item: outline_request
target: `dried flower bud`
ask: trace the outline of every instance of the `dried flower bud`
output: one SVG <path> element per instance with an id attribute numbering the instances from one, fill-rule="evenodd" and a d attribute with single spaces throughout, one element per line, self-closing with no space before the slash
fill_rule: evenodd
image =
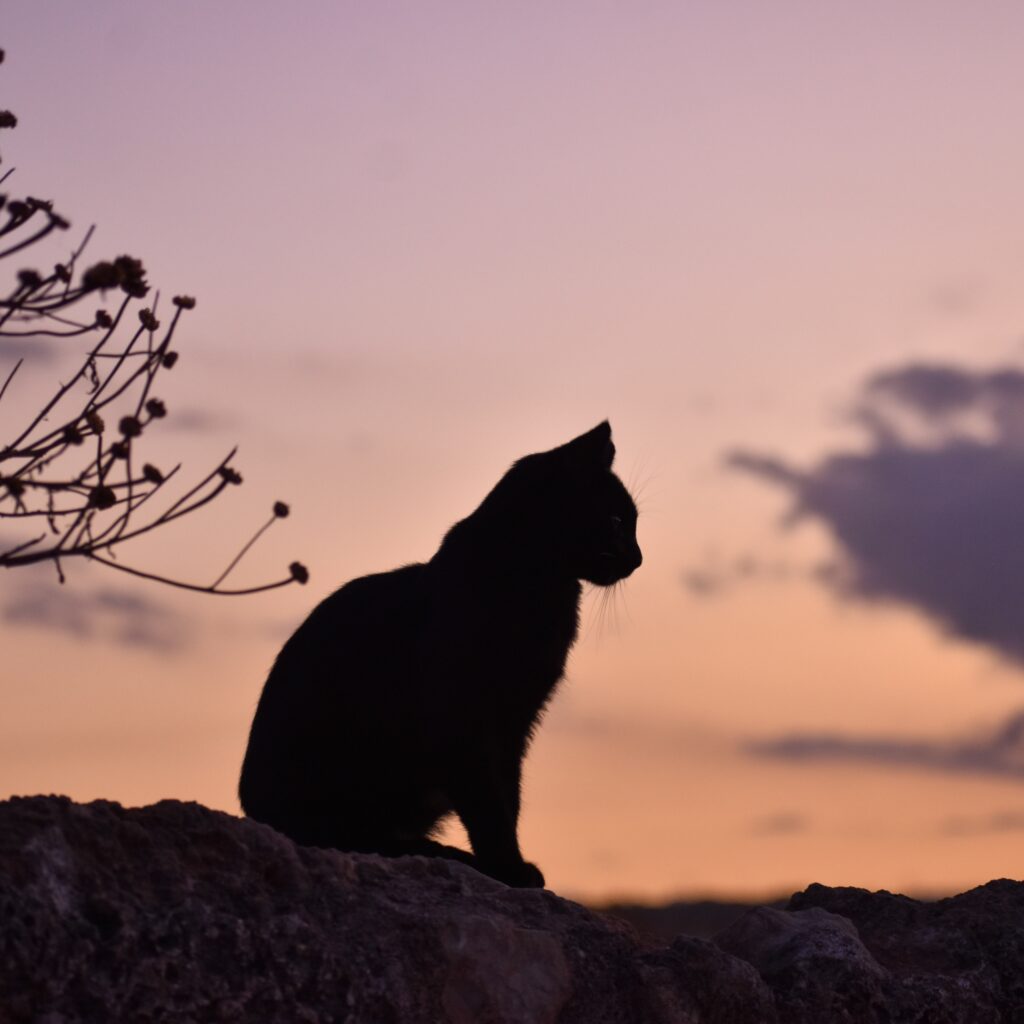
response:
<path id="1" fill-rule="evenodd" d="M 112 263 L 104 261 L 87 268 L 82 277 L 82 287 L 89 290 L 106 289 L 117 287 L 120 282 L 119 276 L 115 267 Z"/>
<path id="2" fill-rule="evenodd" d="M 161 326 L 150 309 L 146 308 L 139 311 L 139 318 L 143 327 L 150 331 L 155 331 Z"/>
<path id="3" fill-rule="evenodd" d="M 31 290 L 39 288 L 42 283 L 42 278 L 39 272 L 33 269 L 23 269 L 18 272 L 18 279 L 21 287 Z"/>
<path id="4" fill-rule="evenodd" d="M 0 113 L 0 128 L 15 128 L 18 122 L 15 115 L 11 111 L 3 110 Z"/>
<path id="5" fill-rule="evenodd" d="M 179 357 L 179 354 L 175 351 L 169 351 L 164 354 L 162 361 L 163 368 L 169 369 L 173 368 Z"/>
<path id="6" fill-rule="evenodd" d="M 113 326 L 113 320 L 107 311 L 101 309 L 96 311 L 95 320 L 96 325 L 105 328 L 109 328 Z"/>
<path id="7" fill-rule="evenodd" d="M 175 296 L 172 300 L 174 306 L 184 310 L 190 310 L 195 308 L 196 302 L 195 297 L 180 295 L 182 296 Z"/>
<path id="8" fill-rule="evenodd" d="M 308 583 L 309 575 L 307 568 L 302 564 L 296 561 L 290 564 L 289 569 L 291 578 L 301 584 Z"/>
<path id="9" fill-rule="evenodd" d="M 273 513 L 276 518 L 284 518 L 288 516 L 290 511 L 289 507 L 285 502 L 276 501 L 273 506 Z"/>
<path id="10" fill-rule="evenodd" d="M 26 487 L 17 479 L 10 478 L 3 481 L 6 488 L 10 495 L 17 499 L 23 495 Z"/>
<path id="11" fill-rule="evenodd" d="M 71 279 L 70 271 L 68 269 L 65 265 L 58 263 L 54 265 L 54 275 L 63 283 L 69 283 Z"/>
<path id="12" fill-rule="evenodd" d="M 167 413 L 165 404 L 160 400 L 156 398 L 151 398 L 146 403 L 145 407 L 150 416 L 157 419 L 165 417 Z"/>
<path id="13" fill-rule="evenodd" d="M 143 477 L 148 481 L 157 484 L 162 483 L 165 478 L 161 471 L 156 467 L 151 464 L 147 463 L 143 467 Z"/>
<path id="14" fill-rule="evenodd" d="M 145 281 L 145 271 L 141 261 L 128 256 L 120 256 L 113 262 L 103 261 L 87 269 L 83 274 L 82 283 L 83 287 L 89 290 L 120 287 L 125 293 L 133 297 L 141 298 L 145 296 L 149 289 Z"/>
<path id="15" fill-rule="evenodd" d="M 65 442 L 72 445 L 80 445 L 84 443 L 84 437 L 76 425 L 70 424 L 64 427 L 62 435 Z"/>
<path id="16" fill-rule="evenodd" d="M 103 485 L 98 485 L 90 491 L 88 502 L 89 506 L 99 509 L 107 509 L 113 506 L 116 502 L 116 496 L 113 490 L 109 486 Z"/>
<path id="17" fill-rule="evenodd" d="M 117 459 L 127 459 L 130 453 L 130 445 L 128 441 L 117 441 L 110 445 L 109 452 Z"/>
<path id="18" fill-rule="evenodd" d="M 220 477 L 226 482 L 230 484 L 239 485 L 243 482 L 241 475 L 231 467 L 220 467 L 219 473 Z"/>
<path id="19" fill-rule="evenodd" d="M 27 204 L 18 200 L 12 200 L 7 205 L 8 212 L 12 219 L 19 220 L 23 219 L 28 216 L 31 211 Z"/>
<path id="20" fill-rule="evenodd" d="M 95 434 L 102 434 L 105 428 L 105 423 L 98 413 L 93 410 L 89 410 L 85 415 L 86 422 Z"/>
<path id="21" fill-rule="evenodd" d="M 128 438 L 137 437 L 141 435 L 142 431 L 142 424 L 135 416 L 124 416 L 119 423 L 119 429 L 122 435 Z"/>
<path id="22" fill-rule="evenodd" d="M 135 258 L 123 254 L 115 259 L 114 264 L 119 276 L 119 285 L 125 293 L 133 297 L 142 298 L 148 293 L 149 287 L 145 280 L 145 270 L 141 261 Z"/>

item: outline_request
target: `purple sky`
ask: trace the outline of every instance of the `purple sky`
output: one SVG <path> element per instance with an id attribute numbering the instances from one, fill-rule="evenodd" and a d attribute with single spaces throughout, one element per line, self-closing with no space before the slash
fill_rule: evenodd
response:
<path id="1" fill-rule="evenodd" d="M 54 199 L 78 232 L 97 222 L 93 253 L 142 255 L 158 288 L 199 296 L 182 332 L 182 362 L 169 379 L 166 446 L 199 471 L 238 441 L 247 485 L 201 526 L 140 553 L 140 562 L 210 576 L 280 497 L 294 507 L 245 570 L 260 577 L 299 556 L 314 573 L 308 588 L 222 605 L 80 572 L 59 592 L 45 572 L 5 579 L 0 639 L 7 654 L 0 764 L 9 792 L 53 791 L 138 802 L 174 795 L 237 811 L 232 790 L 249 717 L 276 646 L 314 602 L 349 577 L 430 556 L 446 527 L 469 511 L 516 456 L 555 445 L 610 417 L 624 480 L 642 490 L 644 562 L 617 612 L 591 599 L 569 679 L 529 759 L 523 844 L 558 889 L 586 894 L 766 890 L 817 881 L 917 889 L 959 887 L 1018 870 L 1019 833 L 984 823 L 1022 820 L 1019 779 L 867 756 L 871 749 L 974 749 L 1024 704 L 1024 679 L 1008 651 L 1005 615 L 987 632 L 965 625 L 963 587 L 942 591 L 953 570 L 1005 613 L 1019 586 L 997 554 L 1013 532 L 999 532 L 985 575 L 973 553 L 947 563 L 942 501 L 967 486 L 959 469 L 927 478 L 938 498 L 875 476 L 878 436 L 864 426 L 865 382 L 883 372 L 939 364 L 969 378 L 1020 364 L 1024 259 L 1024 144 L 1015 128 L 1023 85 L 1024 8 L 1013 4 L 603 4 L 77 3 L 12 1 L 5 7 L 1 101 L 21 122 L 0 144 L 17 189 Z M 792 736 L 841 738 L 861 759 L 759 757 L 753 747 Z M 737 450 L 803 476 L 787 490 L 726 465 Z M 1017 440 L 981 427 L 984 465 L 1016 466 Z M 856 505 L 820 497 L 852 459 L 864 474 Z M 962 509 L 964 538 L 990 541 L 994 503 Z M 912 435 L 906 465 L 924 467 L 935 436 Z M 32 404 L 30 381 L 0 411 L 0 424 Z M 885 587 L 837 587 L 836 567 L 877 581 Z M 901 575 L 891 572 L 904 535 L 920 545 Z M 877 510 L 899 498 L 898 516 L 879 532 Z M 779 529 L 797 502 L 807 513 L 795 529 Z"/>

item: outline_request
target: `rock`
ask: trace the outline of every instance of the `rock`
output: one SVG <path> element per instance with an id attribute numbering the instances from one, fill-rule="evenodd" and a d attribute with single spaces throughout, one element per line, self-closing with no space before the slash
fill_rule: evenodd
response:
<path id="1" fill-rule="evenodd" d="M 642 1020 L 659 1020 L 713 1024 L 734 1024 L 738 1022 L 774 1022 L 778 1019 L 772 994 L 752 965 L 728 954 L 712 942 L 697 937 L 679 936 L 667 949 L 647 952 L 638 957 L 645 988 Z"/>
<path id="2" fill-rule="evenodd" d="M 1003 880 L 934 904 L 889 894 L 814 886 L 794 896 L 785 910 L 766 906 L 749 912 L 712 940 L 680 935 L 668 945 L 643 943 L 629 926 L 540 890 L 512 890 L 460 863 L 414 857 L 393 859 L 301 848 L 264 825 L 173 800 L 131 810 L 105 801 L 82 805 L 60 797 L 33 797 L 0 802 L 0 1024 L 233 1021 L 368 1024 L 755 1024 L 874 1022 L 929 1024 L 1024 1021 L 1024 884 Z"/>
<path id="3" fill-rule="evenodd" d="M 854 888 L 828 888 L 817 884 L 793 896 L 788 906 L 799 913 L 813 907 L 842 915 L 853 924 L 872 953 L 893 979 L 892 1006 L 898 1008 L 898 1019 L 931 1024 L 1003 1021 L 1024 1022 L 1024 884 L 1003 878 L 954 897 L 927 903 L 883 891 L 874 893 Z"/>
<path id="4" fill-rule="evenodd" d="M 394 859 L 299 847 L 266 826 L 174 800 L 132 810 L 105 801 L 80 806 L 63 797 L 34 797 L 0 803 L 0 1024 L 230 1021 L 377 1024 L 549 1024 L 679 1021 L 687 1018 L 642 1012 L 648 994 L 673 984 L 686 955 L 667 962 L 653 985 L 633 929 L 544 891 L 511 889 L 457 862 L 416 857 Z M 701 1012 L 700 993 L 690 1001 Z"/>
<path id="5" fill-rule="evenodd" d="M 886 1021 L 888 976 L 861 941 L 856 928 L 848 919 L 817 907 L 789 912 L 762 906 L 750 912 L 718 936 L 717 943 L 721 948 L 753 965 L 775 993 L 780 1018 L 788 1022 L 805 1024 Z"/>

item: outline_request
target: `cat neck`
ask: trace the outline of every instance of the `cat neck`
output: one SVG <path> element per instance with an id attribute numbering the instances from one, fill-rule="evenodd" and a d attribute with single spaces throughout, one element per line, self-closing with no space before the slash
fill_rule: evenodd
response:
<path id="1" fill-rule="evenodd" d="M 554 597 L 578 599 L 581 589 L 578 579 L 566 569 L 559 552 L 546 549 L 530 537 L 508 529 L 506 523 L 492 523 L 477 514 L 455 524 L 448 532 L 431 563 L 440 569 L 452 570 L 462 577 L 473 580 L 492 579 L 501 586 L 530 592 L 549 591 Z"/>

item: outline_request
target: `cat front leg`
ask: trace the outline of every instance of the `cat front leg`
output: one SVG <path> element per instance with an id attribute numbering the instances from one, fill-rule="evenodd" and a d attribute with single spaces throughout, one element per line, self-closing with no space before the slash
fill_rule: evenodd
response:
<path id="1" fill-rule="evenodd" d="M 519 848 L 517 834 L 520 776 L 520 757 L 499 758 L 492 753 L 476 758 L 469 758 L 457 773 L 459 782 L 451 787 L 455 809 L 467 831 L 480 870 L 510 886 L 543 888 L 544 876 L 535 865 L 524 860 Z"/>

